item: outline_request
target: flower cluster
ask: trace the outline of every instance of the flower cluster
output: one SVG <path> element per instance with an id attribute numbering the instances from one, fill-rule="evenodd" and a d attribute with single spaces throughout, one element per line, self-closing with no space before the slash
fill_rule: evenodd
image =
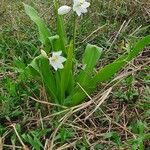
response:
<path id="1" fill-rule="evenodd" d="M 58 69 L 62 69 L 64 68 L 63 64 L 66 60 L 66 58 L 62 56 L 62 51 L 52 52 L 52 56 L 48 58 L 48 57 L 45 51 L 41 50 L 41 53 L 44 57 L 49 59 L 49 63 L 54 69 L 56 72 Z M 90 4 L 89 2 L 86 2 L 86 0 L 73 0 L 73 11 L 75 11 L 79 17 L 80 16 L 81 16 L 82 13 L 86 13 L 87 12 L 87 8 L 91 5 Z M 71 11 L 72 8 L 70 6 L 64 5 L 65 6 L 61 6 L 58 10 L 58 14 L 60 15 L 64 15 Z"/>
<path id="2" fill-rule="evenodd" d="M 62 51 L 57 51 L 59 52 L 52 52 L 52 56 L 49 58 L 49 62 L 50 64 L 55 70 L 56 72 L 58 69 L 62 69 L 64 68 L 63 64 L 66 60 L 67 59 L 62 56 L 60 55 L 62 55 Z M 80 16 L 81 16 L 82 13 L 86 13 L 87 12 L 87 8 L 91 5 L 90 4 L 89 2 L 86 2 L 86 0 L 73 0 L 73 11 L 75 11 L 79 17 Z M 60 15 L 64 15 L 70 12 L 72 8 L 70 6 L 64 5 L 65 6 L 61 6 L 58 10 L 58 14 Z M 41 51 L 41 53 L 43 56 L 48 58 L 47 54 L 43 51 Z"/>
<path id="3" fill-rule="evenodd" d="M 75 11 L 79 17 L 80 16 L 81 16 L 82 13 L 86 13 L 87 12 L 87 8 L 91 5 L 90 4 L 89 2 L 86 2 L 86 0 L 73 0 L 73 11 Z M 71 8 L 72 9 L 70 6 L 65 5 L 63 6 L 61 6 L 58 10 L 58 14 L 61 15 L 68 14 L 66 13 L 70 12 Z"/>

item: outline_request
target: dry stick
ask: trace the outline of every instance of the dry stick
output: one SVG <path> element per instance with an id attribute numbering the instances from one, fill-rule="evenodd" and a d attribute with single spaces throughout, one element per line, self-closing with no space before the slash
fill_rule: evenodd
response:
<path id="1" fill-rule="evenodd" d="M 21 144 L 24 150 L 29 150 L 25 144 L 23 142 L 17 131 L 15 125 L 17 124 L 13 124 L 10 126 L 12 126 Z"/>
<path id="2" fill-rule="evenodd" d="M 42 115 L 40 109 L 39 111 L 40 119 L 42 130 L 44 130 L 44 125 Z M 45 139 L 45 136 L 44 137 Z"/>
<path id="3" fill-rule="evenodd" d="M 132 18 L 131 17 L 125 25 L 123 29 L 122 28 L 122 32 L 124 32 L 129 24 Z"/>
<path id="4" fill-rule="evenodd" d="M 51 147 L 50 145 L 51 149 L 49 150 L 53 149 L 53 144 L 54 146 L 53 142 L 54 144 L 55 137 L 57 133 L 57 132 L 62 125 L 67 119 L 68 118 L 70 118 L 68 117 L 78 111 L 87 107 L 91 104 L 93 103 L 93 99 L 89 96 L 85 90 L 80 86 L 81 88 L 85 93 L 91 100 L 87 102 L 71 108 L 66 111 L 71 110 L 63 117 L 62 117 L 60 121 L 61 121 L 61 122 L 55 131 L 54 131 L 51 143 Z M 135 135 L 126 128 L 123 127 L 119 124 L 114 121 L 112 121 L 110 117 L 108 117 L 105 113 L 105 115 L 109 120 L 110 121 L 111 121 L 123 129 L 131 134 L 135 137 Z M 80 127 L 77 128 L 82 129 Z M 111 88 L 114 87 L 113 85 Z"/>
<path id="5" fill-rule="evenodd" d="M 22 149 L 22 147 L 20 146 L 15 146 L 11 145 L 3 144 L 3 147 L 7 147 L 12 148 Z"/>
<path id="6" fill-rule="evenodd" d="M 48 144 L 48 140 L 47 138 L 44 146 L 44 150 L 47 150 Z"/>
<path id="7" fill-rule="evenodd" d="M 1 136 L 0 139 L 0 150 L 3 150 L 3 142 Z"/>
<path id="8" fill-rule="evenodd" d="M 54 113 L 43 118 L 43 120 L 45 120 L 51 117 L 53 117 L 61 114 L 66 112 L 70 110 L 71 109 L 65 109 L 65 110 L 58 112 Z"/>
<path id="9" fill-rule="evenodd" d="M 128 121 L 126 121 L 125 112 L 125 111 L 127 107 L 126 108 L 123 104 L 123 112 L 122 110 L 123 115 L 123 121 L 124 127 L 126 127 L 128 123 Z M 128 137 L 127 132 L 125 130 L 125 135 L 127 141 Z M 122 117 L 122 114 L 120 114 L 121 115 Z"/>
<path id="10" fill-rule="evenodd" d="M 82 41 L 76 44 L 81 44 L 85 42 L 86 41 L 91 38 L 91 36 L 106 26 L 106 24 L 104 25 L 99 27 L 95 30 L 88 36 Z"/>
<path id="11" fill-rule="evenodd" d="M 105 111 L 104 113 L 102 109 L 101 111 L 106 117 L 107 119 L 118 126 L 129 133 L 136 139 L 136 136 L 130 131 L 125 127 L 122 126 L 118 123 L 113 120 L 112 121 L 112 117 L 111 119 L 107 114 L 105 114 Z"/>
<path id="12" fill-rule="evenodd" d="M 54 106 L 60 107 L 62 108 L 66 108 L 68 107 L 57 104 L 44 101 L 41 101 L 36 99 L 32 97 L 30 97 L 31 99 L 35 101 L 40 103 L 49 105 Z"/>
<path id="13" fill-rule="evenodd" d="M 142 26 L 141 24 L 139 27 L 132 32 L 129 36 L 133 36 Z"/>
<path id="14" fill-rule="evenodd" d="M 145 10 L 149 16 L 150 18 L 150 13 L 146 8 Z"/>
<path id="15" fill-rule="evenodd" d="M 82 130 L 83 131 L 91 134 L 98 137 L 104 137 L 105 134 L 98 134 L 90 130 L 85 129 L 71 124 L 65 123 L 67 125 L 71 127 L 75 128 L 79 130 Z"/>
<path id="16" fill-rule="evenodd" d="M 81 85 L 77 82 L 77 84 L 88 97 L 91 101 L 92 99 L 92 98 Z"/>
<path id="17" fill-rule="evenodd" d="M 124 21 L 121 26 L 115 37 L 110 46 L 108 50 L 107 49 L 107 53 L 112 47 L 118 37 L 122 30 L 126 22 L 127 21 Z"/>
<path id="18" fill-rule="evenodd" d="M 91 100 L 88 102 L 84 103 L 81 105 L 76 106 L 71 108 L 71 110 L 63 117 L 62 117 L 60 121 L 64 119 L 62 118 L 64 118 L 69 115 L 70 115 L 70 113 L 71 111 L 73 115 L 74 113 L 79 111 L 87 107 L 91 104 L 92 104 L 92 100 Z"/>
<path id="19" fill-rule="evenodd" d="M 109 83 L 110 84 L 115 81 L 127 76 L 128 76 L 133 73 L 139 70 L 143 67 L 149 64 L 150 62 L 149 60 L 148 62 L 147 62 L 140 66 L 136 67 L 136 69 L 132 71 L 122 74 L 118 76 Z"/>
<path id="20" fill-rule="evenodd" d="M 73 115 L 75 116 L 75 119 L 71 122 L 76 123 L 77 121 L 77 120 L 82 123 L 85 127 L 89 128 L 87 124 L 83 122 L 84 121 L 80 119 L 80 117 L 82 114 L 78 116 L 77 115 Z"/>
<path id="21" fill-rule="evenodd" d="M 55 139 L 57 132 L 62 125 L 67 119 L 69 115 L 67 116 L 63 119 L 55 130 L 52 136 L 52 140 L 51 141 L 49 150 L 53 150 L 54 144 Z"/>
<path id="22" fill-rule="evenodd" d="M 78 84 L 81 88 L 83 91 L 83 93 L 84 91 L 88 98 L 89 96 L 90 100 L 90 101 L 83 103 L 79 105 L 75 106 L 71 108 L 70 108 L 73 115 L 76 111 L 77 112 L 87 107 L 93 103 L 95 103 L 94 100 L 98 98 L 94 98 L 92 99 L 84 89 L 78 82 Z M 67 113 L 65 116 L 60 119 L 63 120 L 63 118 L 64 118 L 69 115 Z M 104 92 L 100 95 L 102 95 L 106 92 Z M 70 114 L 70 113 L 69 112 L 69 114 Z"/>
<path id="23" fill-rule="evenodd" d="M 93 97 L 95 98 L 91 98 L 81 85 L 78 83 L 79 86 L 84 92 L 87 96 L 87 98 L 88 96 L 91 101 L 89 102 L 93 102 L 96 106 L 97 105 L 94 100 L 97 99 L 97 96 Z M 102 95 L 103 97 L 104 93 L 102 93 L 98 96 Z M 83 114 L 84 113 L 80 114 L 83 115 Z M 76 120 L 75 118 L 74 122 Z M 106 89 L 106 91 L 107 91 L 107 90 Z"/>
<path id="24" fill-rule="evenodd" d="M 81 139 L 81 138 L 69 144 L 65 144 L 55 150 L 65 150 L 74 146 L 77 142 L 77 141 Z"/>
<path id="25" fill-rule="evenodd" d="M 2 140 L 10 133 L 11 133 L 13 129 L 9 129 L 11 130 L 5 132 L 1 138 L 2 138 Z"/>
<path id="26" fill-rule="evenodd" d="M 110 87 L 106 92 L 100 99 L 100 100 L 98 104 L 95 108 L 85 119 L 86 120 L 95 112 L 106 99 L 112 90 L 112 87 Z"/>

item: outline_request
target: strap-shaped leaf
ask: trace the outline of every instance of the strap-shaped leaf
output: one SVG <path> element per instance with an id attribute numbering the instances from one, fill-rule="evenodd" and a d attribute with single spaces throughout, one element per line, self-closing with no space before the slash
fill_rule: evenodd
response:
<path id="1" fill-rule="evenodd" d="M 59 35 L 60 39 L 61 49 L 65 55 L 67 52 L 66 51 L 66 47 L 65 47 L 67 43 L 67 38 L 66 34 L 65 29 L 63 18 L 63 16 L 59 15 L 58 12 L 58 0 L 53 0 L 55 9 L 55 13 L 57 18 L 57 31 Z"/>
<path id="2" fill-rule="evenodd" d="M 40 70 L 38 64 L 39 61 L 42 57 L 42 55 L 38 55 L 40 56 L 35 57 L 32 61 L 28 66 L 28 68 L 29 68 L 32 75 L 35 76 L 39 76 L 40 74 Z"/>
<path id="3" fill-rule="evenodd" d="M 124 59 L 120 59 L 120 58 L 116 61 L 106 66 L 98 72 L 95 76 L 91 81 L 91 83 L 94 82 L 98 83 L 101 82 L 108 80 L 109 78 L 117 72 L 125 65 L 130 61 L 136 57 L 144 48 L 146 45 L 150 44 L 150 35 L 142 39 L 137 42 L 131 51 L 128 55 L 122 55 L 124 56 L 120 57 Z"/>
<path id="4" fill-rule="evenodd" d="M 28 66 L 31 72 L 34 77 L 37 76 L 42 78 L 42 80 L 44 83 L 48 91 L 48 93 L 53 99 L 54 100 L 57 102 L 57 98 L 56 85 L 55 78 L 51 70 L 48 59 L 44 57 L 41 55 L 40 55 L 35 58 L 33 60 L 29 65 L 30 66 Z"/>
<path id="5" fill-rule="evenodd" d="M 85 50 L 85 52 L 83 56 L 83 64 L 87 65 L 86 66 L 85 70 L 86 69 L 90 71 L 92 71 L 100 57 L 102 52 L 102 48 L 99 47 L 95 45 L 88 44 Z"/>
<path id="6" fill-rule="evenodd" d="M 63 101 L 65 99 L 65 95 L 66 89 L 68 92 L 67 87 L 71 88 L 73 86 L 68 87 L 70 86 L 67 85 L 72 85 L 73 83 L 73 78 L 70 77 L 74 74 L 71 73 L 72 71 L 73 55 L 73 45 L 71 41 L 70 44 L 70 45 L 68 49 L 67 59 L 63 69 L 61 73 L 61 97 Z M 71 91 L 71 89 L 70 90 Z"/>
<path id="7" fill-rule="evenodd" d="M 43 56 L 41 60 L 40 58 L 39 65 L 39 67 L 41 74 L 42 79 L 45 85 L 49 92 L 49 94 L 54 100 L 54 101 L 58 103 L 57 93 L 56 88 L 56 83 L 55 78 L 50 67 L 48 59 L 44 57 Z"/>
<path id="8" fill-rule="evenodd" d="M 81 71 L 77 80 L 81 85 L 84 85 L 87 81 L 88 80 L 92 78 L 92 76 L 93 70 L 102 53 L 102 48 L 99 47 L 94 45 L 88 44 L 86 47 L 85 51 L 83 55 L 83 59 L 82 61 L 85 66 L 85 69 Z"/>
<path id="9" fill-rule="evenodd" d="M 146 46 L 150 44 L 150 35 L 147 36 L 137 42 L 130 53 L 129 54 L 125 54 L 123 55 L 118 59 L 112 63 L 106 66 L 100 70 L 98 72 L 90 81 L 87 81 L 87 83 L 84 87 L 83 85 L 84 90 L 89 94 L 91 94 L 92 91 L 95 90 L 96 86 L 100 83 L 108 80 L 109 79 L 116 73 L 121 69 L 130 61 L 136 57 L 145 47 Z M 72 98 L 70 103 L 72 103 L 72 105 L 76 105 L 82 102 L 86 97 L 86 96 L 85 92 L 82 91 L 82 89 L 76 87 L 73 93 Z"/>
<path id="10" fill-rule="evenodd" d="M 52 51 L 56 51 L 61 50 L 60 40 L 59 35 L 54 35 L 56 36 L 52 36 L 48 38 L 50 41 L 52 47 Z"/>
<path id="11" fill-rule="evenodd" d="M 35 22 L 38 27 L 39 32 L 40 40 L 43 44 L 46 44 L 46 41 L 49 36 L 50 38 L 50 34 L 51 35 L 49 30 L 46 26 L 42 19 L 38 16 L 38 12 L 32 7 L 26 4 L 24 4 L 26 14 L 30 17 L 31 20 Z"/>

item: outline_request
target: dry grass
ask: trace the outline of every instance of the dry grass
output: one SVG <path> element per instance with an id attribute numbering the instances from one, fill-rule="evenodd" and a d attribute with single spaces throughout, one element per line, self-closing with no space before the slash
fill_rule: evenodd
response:
<path id="1" fill-rule="evenodd" d="M 137 139 L 138 135 L 131 130 L 131 123 L 139 120 L 147 122 L 147 126 L 150 127 L 150 118 L 144 115 L 150 109 L 146 107 L 149 103 L 145 100 L 148 92 L 149 84 L 145 80 L 144 76 L 149 74 L 147 67 L 150 63 L 149 55 L 150 51 L 149 46 L 141 56 L 134 61 L 118 74 L 114 80 L 109 83 L 103 83 L 94 95 L 88 95 L 88 100 L 84 103 L 71 108 L 67 108 L 47 102 L 47 100 L 44 88 L 41 86 L 38 94 L 33 92 L 32 88 L 25 84 L 21 87 L 28 92 L 28 96 L 19 95 L 21 100 L 17 109 L 22 113 L 16 117 L 10 115 L 0 116 L 0 124 L 6 128 L 5 132 L 1 135 L 0 142 L 0 150 L 4 149 L 22 149 L 26 150 L 31 149 L 31 145 L 23 140 L 22 134 L 29 133 L 34 130 L 38 133 L 40 129 L 48 131 L 41 137 L 39 139 L 44 146 L 44 150 L 76 150 L 84 147 L 91 150 L 95 150 L 97 145 L 103 146 L 96 149 L 115 150 L 127 150 L 131 149 L 131 144 L 127 141 L 130 139 Z M 93 0 L 91 7 L 90 12 L 78 22 L 78 28 L 77 49 L 79 49 L 77 57 L 80 57 L 82 53 L 82 49 L 87 42 L 94 43 L 104 48 L 107 52 L 105 57 L 103 57 L 99 63 L 98 67 L 101 67 L 115 59 L 119 55 L 124 52 L 125 44 L 135 41 L 136 37 L 146 35 L 150 33 L 148 26 L 150 22 L 150 0 L 111 0 L 107 1 L 97 0 Z M 10 51 L 6 53 L 7 56 L 0 61 L 4 69 L 6 65 L 11 66 L 13 56 L 19 57 L 18 48 L 14 39 L 19 42 L 31 40 L 34 44 L 38 43 L 37 39 L 36 28 L 34 25 L 25 14 L 23 8 L 21 0 L 16 1 L 2 0 L 0 3 L 0 27 L 2 38 L 2 44 L 6 46 Z M 51 28 L 55 30 L 55 19 L 51 11 L 51 1 L 33 1 L 25 0 L 24 3 L 32 4 L 40 13 L 40 14 Z M 134 97 L 127 101 L 120 97 L 131 87 L 136 91 L 138 91 L 138 97 Z M 1 73 L 2 79 L 9 76 L 12 80 L 16 80 L 17 74 L 8 68 L 3 70 L 2 75 Z M 113 132 L 119 133 L 121 144 L 119 147 L 115 141 L 106 137 Z M 124 83 L 128 76 L 132 76 L 134 79 L 130 86 Z M 143 142 L 148 150 L 150 146 L 150 141 Z M 31 51 L 28 55 L 25 48 L 23 50 L 25 56 L 30 58 Z M 67 31 L 69 35 L 71 26 L 70 23 L 67 27 Z M 64 140 L 62 136 L 62 143 L 60 138 L 63 133 L 67 136 Z M 114 95 L 119 91 L 123 92 L 121 96 Z M 11 143 L 12 134 L 15 138 L 15 143 Z M 66 21 L 70 22 L 71 16 L 66 17 Z M 15 125 L 20 123 L 21 131 Z M 150 132 L 150 128 L 146 128 L 146 133 Z M 1 110 L 6 105 L 1 105 L 0 108 Z M 2 88 L 1 92 L 6 92 Z M 146 30 L 142 28 L 147 27 Z M 26 62 L 31 61 L 27 59 Z M 30 146 L 28 149 L 26 145 Z M 140 74 L 145 74 L 141 76 Z"/>

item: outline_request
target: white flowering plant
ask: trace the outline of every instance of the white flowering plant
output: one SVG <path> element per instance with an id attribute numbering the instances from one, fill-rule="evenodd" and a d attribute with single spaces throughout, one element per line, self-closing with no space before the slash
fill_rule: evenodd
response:
<path id="1" fill-rule="evenodd" d="M 52 35 L 52 34 L 44 22 L 39 16 L 37 11 L 32 7 L 28 5 L 24 4 L 25 9 L 26 13 L 31 19 L 31 20 L 35 22 L 38 28 L 39 32 L 39 38 L 42 44 L 43 49 L 41 50 L 41 54 L 33 59 L 33 60 L 28 66 L 34 78 L 40 78 L 44 84 L 50 100 L 52 102 L 67 106 L 73 106 L 78 104 L 82 102 L 86 99 L 87 95 L 92 93 L 100 83 L 108 80 L 112 77 L 130 61 L 138 55 L 146 45 L 150 44 L 150 36 L 147 36 L 140 40 L 133 46 L 131 50 L 127 52 L 113 62 L 104 67 L 99 70 L 95 71 L 95 67 L 101 56 L 102 52 L 102 48 L 95 45 L 87 44 L 83 55 L 82 62 L 84 68 L 80 69 L 78 74 L 75 73 L 76 64 L 74 60 L 75 60 L 75 31 L 73 37 L 70 41 L 69 41 L 66 35 L 64 23 L 63 19 L 65 14 L 70 13 L 74 13 L 76 19 L 82 15 L 84 15 L 87 11 L 89 9 L 90 3 L 85 0 L 73 0 L 73 6 L 68 6 L 66 5 L 59 7 L 59 2 L 56 0 L 54 0 L 55 13 L 57 21 L 57 31 L 56 35 Z"/>

